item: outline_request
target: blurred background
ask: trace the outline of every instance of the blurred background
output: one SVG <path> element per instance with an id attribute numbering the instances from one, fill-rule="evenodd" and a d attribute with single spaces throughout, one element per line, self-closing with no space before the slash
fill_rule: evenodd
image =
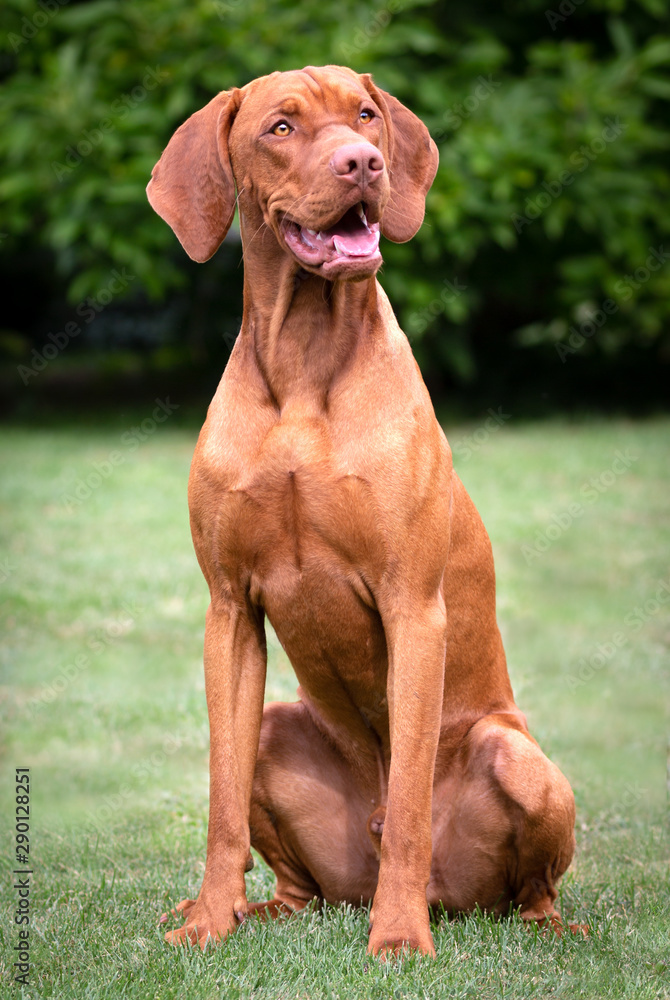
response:
<path id="1" fill-rule="evenodd" d="M 199 889 L 206 852 L 208 735 L 202 664 L 202 637 L 208 594 L 189 537 L 186 482 L 197 431 L 240 327 L 243 266 L 237 222 L 213 260 L 196 266 L 145 199 L 150 172 L 175 129 L 219 91 L 272 71 L 335 62 L 367 73 L 424 119 L 441 153 L 421 232 L 406 246 L 383 241 L 382 282 L 410 340 L 452 446 L 454 463 L 492 536 L 498 581 L 498 615 L 516 696 L 539 743 L 573 784 L 578 808 L 576 861 L 563 884 L 562 913 L 597 928 L 587 941 L 541 946 L 519 928 L 517 945 L 476 923 L 464 944 L 443 924 L 437 946 L 449 960 L 393 987 L 397 996 L 566 997 L 654 1000 L 670 996 L 669 921 L 670 521 L 668 378 L 670 374 L 670 22 L 667 0 L 337 0 L 91 0 L 3 0 L 0 15 L 0 620 L 0 826 L 14 817 L 13 767 L 31 767 L 31 825 L 40 890 L 34 895 L 32 954 L 41 997 L 101 997 L 181 996 L 230 996 L 387 997 L 389 980 L 374 987 L 361 961 L 368 915 L 354 919 L 360 951 L 322 925 L 287 922 L 262 940 L 280 956 L 259 962 L 251 931 L 213 957 L 191 954 L 176 962 L 159 946 L 158 914 Z M 267 699 L 294 699 L 297 681 L 270 628 Z M 272 876 L 260 860 L 248 877 L 250 898 L 270 895 Z M 17 939 L 9 919 L 0 923 L 0 977 Z M 302 956 L 316 946 L 327 982 L 314 986 Z M 10 878 L 0 879 L 0 911 L 15 907 Z"/>
<path id="2" fill-rule="evenodd" d="M 135 401 L 178 390 L 181 403 L 205 407 L 239 330 L 242 284 L 241 247 L 235 226 L 215 258 L 204 266 L 190 262 L 167 226 L 152 212 L 143 193 L 153 166 L 176 127 L 219 91 L 268 72 L 335 62 L 366 72 L 423 118 L 440 149 L 440 169 L 428 200 L 425 226 L 409 245 L 385 244 L 382 279 L 416 354 L 439 413 L 479 414 L 494 401 L 531 416 L 557 412 L 654 412 L 666 405 L 670 355 L 670 178 L 667 167 L 670 144 L 670 28 L 666 0 L 507 0 L 503 3 L 417 0 L 275 0 L 133 0 L 5 0 L 0 15 L 0 158 L 0 252 L 3 308 L 0 320 L 0 392 L 3 414 L 27 418 Z"/>

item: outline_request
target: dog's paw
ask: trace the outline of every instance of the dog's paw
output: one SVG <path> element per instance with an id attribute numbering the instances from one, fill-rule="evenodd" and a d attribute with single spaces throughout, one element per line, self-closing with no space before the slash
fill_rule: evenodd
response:
<path id="1" fill-rule="evenodd" d="M 535 923 L 543 933 L 553 933 L 560 938 L 566 931 L 574 935 L 580 935 L 584 937 L 588 937 L 590 932 L 588 925 L 584 924 L 573 923 L 565 924 L 557 910 L 552 913 L 547 914 L 543 917 L 533 916 L 527 916 L 523 913 L 521 914 L 522 918 L 527 921 L 526 925 L 530 930 Z"/>
<path id="2" fill-rule="evenodd" d="M 425 920 L 405 921 L 394 919 L 390 927 L 384 928 L 384 922 L 372 917 L 366 954 L 376 956 L 382 960 L 407 956 L 413 952 L 417 952 L 422 955 L 435 958 L 436 954 L 432 935 L 430 930 L 427 914 Z"/>
<path id="3" fill-rule="evenodd" d="M 159 924 L 165 924 L 171 916 L 176 919 L 182 916 L 188 918 L 188 914 L 197 901 L 190 899 L 184 899 L 174 908 L 170 912 L 170 914 L 164 911 L 159 919 Z"/>
<path id="4" fill-rule="evenodd" d="M 569 923 L 568 926 L 570 932 L 574 935 L 580 935 L 584 937 L 589 937 L 590 933 L 590 929 L 587 924 Z"/>
<path id="5" fill-rule="evenodd" d="M 186 921 L 181 927 L 165 934 L 165 941 L 174 946 L 182 946 L 189 943 L 194 947 L 197 943 L 203 951 L 209 945 L 213 945 L 225 940 L 246 918 L 246 904 L 243 910 L 241 905 L 227 913 L 223 907 L 216 917 L 207 906 L 190 899 L 182 900 L 171 912 L 173 917 L 185 917 Z M 169 916 L 163 913 L 159 923 L 165 923 Z"/>
<path id="6" fill-rule="evenodd" d="M 429 931 L 426 935 L 397 939 L 387 938 L 382 935 L 375 935 L 371 933 L 367 949 L 367 954 L 372 955 L 383 961 L 405 957 L 409 957 L 411 953 L 416 952 L 427 957 L 436 958 L 436 953 L 431 933 Z"/>

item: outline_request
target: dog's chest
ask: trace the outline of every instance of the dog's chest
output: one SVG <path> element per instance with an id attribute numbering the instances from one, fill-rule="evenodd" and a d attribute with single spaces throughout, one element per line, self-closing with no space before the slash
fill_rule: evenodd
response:
<path id="1" fill-rule="evenodd" d="M 221 496 L 218 547 L 227 564 L 253 576 L 252 584 L 261 590 L 273 587 L 275 578 L 282 577 L 282 587 L 300 586 L 300 579 L 316 571 L 321 560 L 327 562 L 332 576 L 340 563 L 344 568 L 362 566 L 369 554 L 371 532 L 375 533 L 370 486 L 350 465 L 350 457 L 340 454 L 327 423 L 315 417 L 279 421 L 265 437 L 257 451 L 240 463 L 232 482 Z"/>
<path id="2" fill-rule="evenodd" d="M 337 675 L 356 684 L 366 662 L 374 674 L 385 653 L 383 634 L 372 594 L 365 581 L 373 571 L 372 562 L 384 549 L 376 536 L 379 530 L 370 485 L 354 471 L 346 467 L 328 429 L 317 419 L 277 423 L 250 460 L 241 465 L 229 487 L 219 493 L 216 546 L 220 564 L 234 592 L 248 593 L 253 603 L 265 610 L 299 675 L 302 658 L 309 656 L 311 675 L 323 673 L 322 682 L 331 676 L 332 665 L 337 662 Z"/>

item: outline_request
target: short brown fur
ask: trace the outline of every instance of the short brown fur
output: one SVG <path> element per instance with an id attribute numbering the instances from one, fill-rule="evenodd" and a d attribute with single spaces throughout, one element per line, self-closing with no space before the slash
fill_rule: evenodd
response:
<path id="1" fill-rule="evenodd" d="M 517 904 L 524 919 L 561 923 L 555 908 L 556 884 L 573 857 L 574 799 L 567 780 L 539 749 L 514 702 L 495 614 L 495 578 L 490 542 L 476 510 L 452 467 L 451 454 L 407 341 L 375 276 L 381 257 L 341 254 L 313 267 L 289 247 L 284 227 L 293 219 L 295 233 L 326 232 L 356 203 L 364 204 L 368 225 L 398 243 L 410 239 L 422 223 L 425 196 L 437 169 L 437 150 L 420 120 L 366 76 L 331 66 L 270 75 L 216 97 L 177 131 L 154 170 L 148 191 L 151 204 L 170 224 L 192 258 L 203 261 L 217 250 L 233 218 L 236 185 L 245 262 L 242 328 L 197 444 L 188 488 L 194 545 L 211 593 L 205 636 L 205 678 L 210 727 L 210 812 L 205 875 L 197 901 L 180 903 L 185 925 L 166 936 L 172 943 L 224 939 L 250 911 L 274 915 L 318 900 L 372 903 L 369 953 L 385 955 L 409 948 L 434 956 L 428 905 L 456 912 L 479 907 L 499 914 Z M 268 615 L 300 682 L 298 703 L 263 705 L 266 664 L 264 619 Z M 252 844 L 276 872 L 274 899 L 249 905 L 243 880 Z"/>

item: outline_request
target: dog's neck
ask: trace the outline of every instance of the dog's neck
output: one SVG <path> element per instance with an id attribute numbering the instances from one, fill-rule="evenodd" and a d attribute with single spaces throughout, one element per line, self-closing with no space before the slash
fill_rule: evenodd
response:
<path id="1" fill-rule="evenodd" d="M 376 279 L 372 277 L 359 281 L 330 281 L 302 270 L 285 249 L 279 246 L 273 233 L 265 224 L 255 230 L 243 224 L 241 228 L 244 253 L 244 309 L 241 336 L 250 339 L 258 366 L 273 403 L 282 409 L 294 401 L 311 404 L 320 409 L 326 408 L 330 391 L 349 367 L 354 353 L 383 327 L 379 319 Z"/>

